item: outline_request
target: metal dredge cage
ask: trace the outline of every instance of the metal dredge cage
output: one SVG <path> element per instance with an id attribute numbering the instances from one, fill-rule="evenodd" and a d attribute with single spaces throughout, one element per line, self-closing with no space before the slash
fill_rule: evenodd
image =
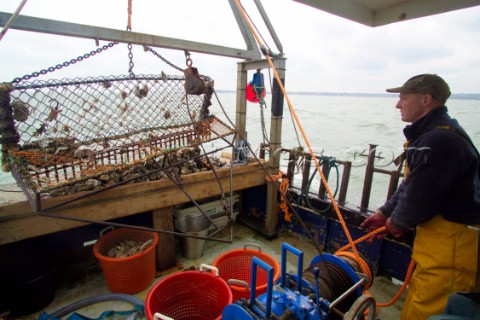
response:
<path id="1" fill-rule="evenodd" d="M 158 180 L 166 176 L 163 169 L 170 168 L 170 174 L 184 174 L 195 171 L 211 169 L 211 161 L 207 162 L 199 147 L 201 143 L 221 138 L 232 146 L 235 132 L 216 117 L 209 115 L 208 109 L 213 91 L 213 81 L 201 76 L 206 85 L 204 93 L 197 95 L 186 94 L 184 77 L 167 75 L 136 75 L 65 80 L 57 80 L 11 83 L 0 85 L 0 126 L 2 150 L 2 163 L 5 171 L 10 171 L 23 190 L 35 211 L 41 211 L 41 198 L 69 194 L 81 191 L 96 190 L 122 183 L 133 181 Z"/>

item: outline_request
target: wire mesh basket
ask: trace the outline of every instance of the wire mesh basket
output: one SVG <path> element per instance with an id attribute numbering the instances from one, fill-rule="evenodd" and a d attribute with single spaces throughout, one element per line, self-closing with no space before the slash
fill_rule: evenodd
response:
<path id="1" fill-rule="evenodd" d="M 261 247 L 255 244 L 245 244 L 244 249 L 236 249 L 225 252 L 216 257 L 212 263 L 212 266 L 218 268 L 220 276 L 221 277 L 228 282 L 233 295 L 233 302 L 243 298 L 248 300 L 250 297 L 250 290 L 252 271 L 252 259 L 256 256 L 274 268 L 274 283 L 276 283 L 280 276 L 280 264 L 270 255 L 261 251 Z M 256 283 L 256 296 L 263 294 L 267 291 L 268 279 L 268 272 L 259 267 L 257 274 Z M 257 249 L 248 249 L 247 246 L 255 247 Z"/>
<path id="2" fill-rule="evenodd" d="M 207 265 L 202 264 L 199 271 L 185 271 L 170 275 L 162 279 L 154 285 L 147 295 L 145 306 L 148 319 L 153 320 L 156 313 L 178 320 L 184 320 L 193 319 L 202 320 L 221 319 L 222 312 L 225 307 L 232 303 L 232 294 L 225 280 L 218 276 L 218 270 Z M 203 271 L 204 268 L 212 269 L 216 272 L 216 276 L 212 273 Z"/>
<path id="3" fill-rule="evenodd" d="M 136 75 L 113 77 L 83 78 L 29 82 L 25 81 L 0 85 L 0 127 L 2 150 L 2 162 L 4 171 L 10 170 L 36 211 L 41 211 L 41 198 L 101 189 L 106 185 L 114 185 L 126 180 L 142 181 L 140 179 L 157 180 L 165 176 L 159 173 L 165 168 L 177 167 L 176 174 L 182 174 L 182 164 L 203 156 L 198 148 L 200 144 L 220 138 L 232 145 L 235 131 L 215 117 L 210 115 L 208 109 L 213 91 L 213 82 L 206 81 L 205 91 L 201 94 L 186 94 L 184 77 L 163 74 L 159 75 Z M 201 161 L 196 161 L 202 170 Z"/>

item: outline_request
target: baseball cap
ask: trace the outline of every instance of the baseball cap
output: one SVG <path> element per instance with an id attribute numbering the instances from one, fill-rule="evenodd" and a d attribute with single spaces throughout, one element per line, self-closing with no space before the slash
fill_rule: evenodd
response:
<path id="1" fill-rule="evenodd" d="M 408 80 L 401 87 L 386 89 L 387 92 L 398 93 L 416 93 L 431 94 L 434 99 L 444 103 L 446 102 L 451 93 L 448 84 L 439 76 L 435 74 L 422 74 L 413 77 Z"/>

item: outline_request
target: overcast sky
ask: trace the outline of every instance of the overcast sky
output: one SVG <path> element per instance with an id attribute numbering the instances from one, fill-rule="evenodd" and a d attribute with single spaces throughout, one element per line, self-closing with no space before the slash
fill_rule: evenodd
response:
<path id="1" fill-rule="evenodd" d="M 480 7 L 473 8 L 374 28 L 368 27 L 289 0 L 263 0 L 262 2 L 283 45 L 287 61 L 286 87 L 288 91 L 347 92 L 364 93 L 384 93 L 386 88 L 400 85 L 411 76 L 422 73 L 436 73 L 444 77 L 451 87 L 453 93 L 480 93 Z M 133 0 L 132 31 L 147 33 L 244 49 L 245 45 L 227 0 Z M 38 34 L 10 29 L 0 43 L 0 82 L 10 81 L 14 78 L 50 67 L 96 49 L 95 41 Z M 90 0 L 76 1 L 54 0 L 29 0 L 20 14 L 126 30 L 127 22 L 127 0 Z M 99 76 L 128 74 L 128 53 L 126 45 L 121 44 L 101 54 L 54 73 L 47 78 Z M 217 89 L 235 89 L 237 63 L 236 59 L 192 53 L 193 64 L 200 72 L 213 78 Z M 158 74 L 162 71 L 178 75 L 177 71 L 149 53 L 145 53 L 141 47 L 134 46 L 134 73 Z M 184 52 L 156 48 L 159 53 L 176 65 L 185 68 Z M 275 51 L 274 46 L 249 1 L 243 3 L 266 39 L 269 46 Z M 14 13 L 21 0 L 0 0 L 0 11 Z"/>

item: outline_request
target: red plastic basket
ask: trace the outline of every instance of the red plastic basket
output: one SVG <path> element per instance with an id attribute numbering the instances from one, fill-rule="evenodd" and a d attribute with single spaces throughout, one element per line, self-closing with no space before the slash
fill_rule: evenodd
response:
<path id="1" fill-rule="evenodd" d="M 153 320 L 156 313 L 178 320 L 220 320 L 224 308 L 228 305 L 232 303 L 232 293 L 225 280 L 218 276 L 218 269 L 215 276 L 213 273 L 203 271 L 203 268 L 210 267 L 202 264 L 199 271 L 185 271 L 170 275 L 157 282 L 148 293 L 145 305 L 147 318 Z"/>
<path id="2" fill-rule="evenodd" d="M 116 229 L 101 237 L 96 243 L 93 248 L 94 255 L 99 261 L 107 284 L 111 292 L 132 294 L 137 293 L 147 288 L 153 281 L 156 271 L 156 265 L 155 248 L 158 242 L 158 236 L 156 233 L 130 229 Z M 131 240 L 145 242 L 153 238 L 153 245 L 148 246 L 144 251 L 125 258 L 112 258 L 107 256 L 108 251 L 122 241 L 127 240 Z"/>
<path id="3" fill-rule="evenodd" d="M 280 265 L 273 257 L 261 251 L 261 246 L 254 244 L 245 244 L 243 249 L 235 249 L 224 253 L 215 258 L 211 266 L 218 268 L 220 276 L 221 277 L 228 282 L 233 295 L 233 301 L 236 301 L 242 298 L 249 299 L 250 293 L 252 258 L 255 256 L 274 268 L 274 277 L 273 282 L 276 283 L 280 276 Z M 258 267 L 256 277 L 256 290 L 255 292 L 257 297 L 267 291 L 268 272 L 261 268 Z M 245 285 L 238 284 L 235 282 L 231 282 L 231 280 L 239 280 L 245 283 Z M 247 249 L 247 246 L 254 246 L 258 248 L 256 250 Z"/>

